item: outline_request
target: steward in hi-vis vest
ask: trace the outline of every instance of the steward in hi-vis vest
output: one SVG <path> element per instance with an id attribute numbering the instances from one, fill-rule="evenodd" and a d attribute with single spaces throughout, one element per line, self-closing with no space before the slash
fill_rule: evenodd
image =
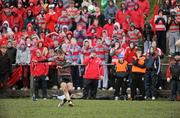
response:
<path id="1" fill-rule="evenodd" d="M 143 54 L 142 49 L 139 47 L 138 46 L 136 53 L 137 56 L 135 56 L 133 57 L 132 68 L 132 76 L 131 91 L 131 97 L 133 100 L 136 99 L 141 98 L 139 99 L 144 99 L 145 90 L 144 85 L 144 75 L 146 71 L 145 60 L 147 59 L 141 54 Z M 140 94 L 137 98 L 136 93 L 137 95 L 136 89 L 138 88 L 140 92 Z"/>
<path id="2" fill-rule="evenodd" d="M 127 98 L 127 92 L 126 94 L 127 85 L 128 69 L 128 63 L 125 59 L 124 61 L 124 55 L 120 55 L 118 56 L 119 58 L 116 62 L 116 66 L 115 64 L 116 69 L 116 73 L 115 76 L 116 74 L 115 85 L 115 91 L 114 96 L 115 94 L 115 100 L 118 100 L 120 96 L 120 99 L 126 100 Z M 120 86 L 122 89 L 121 96 L 120 94 Z"/>

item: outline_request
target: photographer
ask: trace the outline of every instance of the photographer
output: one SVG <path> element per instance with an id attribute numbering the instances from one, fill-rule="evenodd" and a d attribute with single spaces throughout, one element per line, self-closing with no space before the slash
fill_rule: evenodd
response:
<path id="1" fill-rule="evenodd" d="M 177 22 L 176 11 L 175 10 L 171 10 L 169 19 L 168 20 L 168 29 L 169 27 L 168 31 L 169 45 L 170 53 L 171 55 L 175 53 L 176 51 L 180 51 L 180 49 L 179 48 L 175 46 L 176 41 L 179 40 L 180 35 L 179 31 L 180 29 L 178 21 Z"/>
<path id="2" fill-rule="evenodd" d="M 161 8 L 158 12 L 158 15 L 156 15 L 154 20 L 155 24 L 155 27 L 157 39 L 157 47 L 161 49 L 165 55 L 166 52 L 166 45 L 163 44 L 166 43 L 166 28 L 167 18 L 164 14 L 163 16 L 163 11 Z"/>

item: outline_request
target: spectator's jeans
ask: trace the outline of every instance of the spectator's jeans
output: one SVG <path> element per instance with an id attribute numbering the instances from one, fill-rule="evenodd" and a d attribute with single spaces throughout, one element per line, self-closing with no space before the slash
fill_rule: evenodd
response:
<path id="1" fill-rule="evenodd" d="M 155 75 L 155 72 L 151 71 L 147 71 L 145 75 L 145 89 L 146 97 L 155 97 L 156 95 L 156 87 L 157 79 L 157 75 Z"/>
<path id="2" fill-rule="evenodd" d="M 133 100 L 135 97 L 136 94 L 137 96 L 137 92 L 136 89 L 138 88 L 140 92 L 140 96 L 141 94 L 143 98 L 145 94 L 144 80 L 143 76 L 144 78 L 144 74 L 140 73 L 132 73 L 132 77 L 131 90 L 131 96 Z"/>
<path id="3" fill-rule="evenodd" d="M 84 79 L 84 83 L 83 96 L 84 99 L 90 98 L 91 99 L 95 99 L 96 97 L 97 92 L 98 80 L 96 79 Z M 90 95 L 89 97 L 89 93 L 90 91 Z"/>
<path id="4" fill-rule="evenodd" d="M 169 32 L 169 37 L 168 35 L 169 39 L 169 44 L 170 54 L 174 54 L 176 51 L 180 51 L 180 48 L 176 47 L 175 45 L 176 41 L 180 39 L 180 35 L 179 32 Z"/>
<path id="5" fill-rule="evenodd" d="M 38 98 L 39 96 L 39 90 L 41 84 L 42 92 L 42 96 L 43 98 L 47 98 L 47 83 L 46 76 L 37 76 L 35 77 L 34 78 L 34 89 L 35 97 Z"/>
<path id="6" fill-rule="evenodd" d="M 107 65 L 103 65 L 104 69 L 104 76 L 103 80 L 99 80 L 98 84 L 98 88 L 101 88 L 101 81 L 103 83 L 102 87 L 104 88 L 108 88 L 108 70 Z"/>
<path id="7" fill-rule="evenodd" d="M 179 97 L 180 95 L 180 80 L 176 80 L 172 79 L 171 82 L 171 95 L 175 97 L 178 95 Z"/>
<path id="8" fill-rule="evenodd" d="M 149 49 L 151 46 L 151 41 L 147 41 L 147 39 L 144 43 L 144 53 L 146 53 Z"/>
<path id="9" fill-rule="evenodd" d="M 3 87 L 1 88 L 5 89 L 7 88 L 7 84 L 8 76 L 9 76 L 6 72 L 6 74 L 0 74 L 0 88 Z"/>

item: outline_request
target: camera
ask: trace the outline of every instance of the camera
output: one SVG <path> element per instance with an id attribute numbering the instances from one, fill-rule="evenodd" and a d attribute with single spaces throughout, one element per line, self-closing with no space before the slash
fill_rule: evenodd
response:
<path id="1" fill-rule="evenodd" d="M 176 12 L 175 11 L 171 11 L 170 14 L 170 16 L 173 22 L 176 18 Z"/>

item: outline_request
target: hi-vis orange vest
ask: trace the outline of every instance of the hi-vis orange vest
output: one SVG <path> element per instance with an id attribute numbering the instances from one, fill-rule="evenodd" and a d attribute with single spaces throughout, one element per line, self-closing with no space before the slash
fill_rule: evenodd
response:
<path id="1" fill-rule="evenodd" d="M 127 70 L 128 62 L 124 60 L 124 61 L 121 65 L 121 63 L 118 62 L 120 61 L 116 61 L 116 72 L 127 72 Z"/>
<path id="2" fill-rule="evenodd" d="M 132 67 L 132 72 L 143 73 L 147 72 L 146 71 L 146 68 L 141 68 L 134 65 Z M 138 59 L 138 64 L 140 65 L 144 65 L 145 63 L 145 57 L 140 57 L 139 61 Z M 137 60 L 137 57 L 133 57 L 133 59 Z"/>

